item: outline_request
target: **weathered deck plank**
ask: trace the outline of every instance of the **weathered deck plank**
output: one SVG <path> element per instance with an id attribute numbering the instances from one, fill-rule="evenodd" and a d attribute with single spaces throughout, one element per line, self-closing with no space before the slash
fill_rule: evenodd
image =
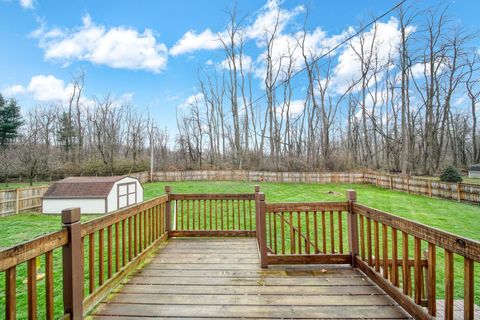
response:
<path id="1" fill-rule="evenodd" d="M 147 266 L 126 282 L 109 300 L 102 303 L 93 313 L 94 319 L 129 319 L 146 317 L 155 318 L 216 319 L 252 318 L 257 319 L 300 318 L 304 319 L 335 318 L 405 319 L 409 316 L 394 302 L 359 272 L 346 266 L 275 266 L 265 270 L 260 268 L 257 257 L 255 240 L 239 238 L 205 239 L 172 239 L 169 243 Z M 230 249 L 235 254 L 227 254 Z"/>

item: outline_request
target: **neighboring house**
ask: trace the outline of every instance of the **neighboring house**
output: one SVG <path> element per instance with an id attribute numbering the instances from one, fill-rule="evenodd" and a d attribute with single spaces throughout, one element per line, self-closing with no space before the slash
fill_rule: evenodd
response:
<path id="1" fill-rule="evenodd" d="M 469 178 L 480 178 L 480 162 L 479 164 L 475 164 L 470 166 L 469 169 Z"/>
<path id="2" fill-rule="evenodd" d="M 60 213 L 63 209 L 75 207 L 79 207 L 82 213 L 94 213 L 99 214 L 112 212 L 118 209 L 138 203 L 143 202 L 143 187 L 138 179 L 127 176 L 111 176 L 107 177 L 71 177 L 55 182 L 45 193 L 42 198 L 42 213 Z"/>

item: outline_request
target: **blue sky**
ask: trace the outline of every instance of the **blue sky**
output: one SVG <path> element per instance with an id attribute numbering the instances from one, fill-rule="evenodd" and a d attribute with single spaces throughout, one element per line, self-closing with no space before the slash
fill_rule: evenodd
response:
<path id="1" fill-rule="evenodd" d="M 224 30 L 227 23 L 227 12 L 232 6 L 232 2 L 224 0 L 194 1 L 84 1 L 0 0 L 0 37 L 2 45 L 0 52 L 0 91 L 6 95 L 15 97 L 26 110 L 38 104 L 58 103 L 66 93 L 71 76 L 82 67 L 86 73 L 86 97 L 110 93 L 121 99 L 129 101 L 140 110 L 147 107 L 162 126 L 175 127 L 175 108 L 197 91 L 196 72 L 210 63 L 219 64 L 224 58 L 222 51 L 207 43 L 208 36 Z M 270 2 L 293 16 L 285 28 L 285 33 L 296 30 L 302 24 L 305 11 L 297 8 L 308 8 L 310 13 L 308 29 L 312 31 L 318 28 L 328 37 L 340 34 L 348 28 L 382 13 L 397 1 L 342 1 L 286 0 Z M 478 28 L 478 13 L 480 9 L 480 1 L 474 0 L 443 1 L 449 5 L 452 18 L 460 20 L 465 27 L 472 30 Z M 239 16 L 246 16 L 245 25 L 253 25 L 260 16 L 268 11 L 268 2 L 248 0 L 237 2 Z M 262 51 L 252 38 L 248 54 L 255 61 Z M 437 2 L 409 0 L 409 4 L 423 9 Z M 259 84 L 256 93 L 260 94 L 261 89 Z M 111 48 L 119 48 L 112 53 Z"/>

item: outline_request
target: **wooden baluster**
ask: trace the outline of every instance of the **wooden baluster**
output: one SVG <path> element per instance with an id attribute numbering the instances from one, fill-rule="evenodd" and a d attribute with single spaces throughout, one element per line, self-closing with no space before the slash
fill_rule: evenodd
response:
<path id="1" fill-rule="evenodd" d="M 254 225 L 253 221 L 252 206 L 252 202 L 250 199 L 248 202 L 250 222 L 250 230 L 253 230 L 253 225 Z"/>
<path id="2" fill-rule="evenodd" d="M 273 246 L 273 237 L 272 219 L 272 215 L 270 214 L 268 214 L 268 226 L 269 244 L 269 245 L 270 250 Z"/>
<path id="3" fill-rule="evenodd" d="M 285 254 L 285 219 L 284 212 L 281 212 L 281 235 L 282 247 L 281 245 L 282 250 L 282 254 Z"/>
<path id="4" fill-rule="evenodd" d="M 207 230 L 207 220 L 206 205 L 206 200 L 203 201 L 204 221 L 204 226 L 203 230 Z"/>
<path id="5" fill-rule="evenodd" d="M 445 312 L 444 316 L 445 320 L 452 320 L 454 315 L 454 260 L 452 251 L 445 249 L 445 308 Z"/>
<path id="6" fill-rule="evenodd" d="M 421 262 L 421 239 L 416 237 L 414 237 L 414 282 L 415 290 L 414 299 L 415 303 L 420 304 L 421 304 L 422 296 L 422 282 L 421 275 L 422 271 Z"/>
<path id="7" fill-rule="evenodd" d="M 380 262 L 379 243 L 379 226 L 378 221 L 374 220 L 374 246 L 375 266 L 375 270 L 376 272 L 380 272 Z"/>
<path id="8" fill-rule="evenodd" d="M 120 246 L 119 241 L 119 224 L 118 221 L 115 225 L 115 267 L 116 265 L 115 271 L 118 272 L 120 268 L 120 259 L 119 254 L 120 256 L 120 249 L 119 251 Z"/>
<path id="9" fill-rule="evenodd" d="M 126 219 L 122 220 L 122 258 L 122 267 L 126 265 L 126 231 L 127 233 L 126 226 Z"/>
<path id="10" fill-rule="evenodd" d="M 212 200 L 209 200 L 209 216 L 210 214 L 209 219 L 209 230 L 212 230 L 213 228 L 213 224 L 212 220 L 213 216 L 212 205 Z"/>
<path id="11" fill-rule="evenodd" d="M 147 224 L 148 226 L 147 212 L 145 211 L 143 211 L 143 233 L 144 237 L 143 242 L 144 242 L 143 251 L 148 245 L 148 233 Z"/>
<path id="12" fill-rule="evenodd" d="M 229 208 L 229 204 L 228 200 L 225 200 L 226 206 L 226 230 L 230 230 L 230 225 Z"/>
<path id="13" fill-rule="evenodd" d="M 393 285 L 397 287 L 399 286 L 398 265 L 398 242 L 397 229 L 393 228 L 391 229 L 392 233 L 392 260 L 391 277 L 391 281 Z"/>
<path id="14" fill-rule="evenodd" d="M 277 221 L 276 214 L 274 213 L 269 214 L 272 216 L 273 216 L 273 224 L 274 242 L 274 253 L 277 254 Z"/>
<path id="15" fill-rule="evenodd" d="M 129 218 L 128 219 L 128 261 L 131 261 L 132 259 L 133 247 L 132 249 L 133 243 L 133 234 L 132 221 L 132 217 L 131 217 Z"/>
<path id="16" fill-rule="evenodd" d="M 427 277 L 428 281 L 427 285 L 428 299 L 428 311 L 431 316 L 436 316 L 436 246 L 432 243 L 428 243 L 428 260 L 427 271 L 428 275 Z"/>
<path id="17" fill-rule="evenodd" d="M 201 223 L 201 200 L 199 200 L 197 201 L 198 207 L 198 230 L 202 230 Z"/>
<path id="18" fill-rule="evenodd" d="M 295 235 L 293 227 L 293 212 L 289 212 L 289 217 L 290 235 L 290 243 L 291 243 L 290 247 L 291 254 L 295 254 L 296 252 L 295 239 Z"/>
<path id="19" fill-rule="evenodd" d="M 53 251 L 50 251 L 45 254 L 45 283 L 46 315 L 46 320 L 54 320 L 54 290 L 53 259 Z"/>
<path id="20" fill-rule="evenodd" d="M 402 273 L 403 289 L 403 293 L 407 295 L 411 295 L 411 277 L 409 263 L 409 254 L 408 235 L 406 232 L 402 232 Z"/>
<path id="21" fill-rule="evenodd" d="M 112 227 L 111 225 L 107 227 L 107 274 L 108 278 L 111 278 L 113 273 L 112 268 Z"/>
<path id="22" fill-rule="evenodd" d="M 241 201 L 237 200 L 237 204 L 236 209 L 237 207 L 237 212 L 238 220 L 237 218 L 238 224 L 238 230 L 242 230 L 241 227 L 241 213 L 240 202 Z"/>
<path id="23" fill-rule="evenodd" d="M 334 219 L 333 211 L 330 211 L 329 221 L 330 223 L 330 239 L 331 253 L 335 253 L 335 244 Z"/>
<path id="24" fill-rule="evenodd" d="M 360 255 L 363 261 L 364 259 L 365 261 L 365 238 L 364 221 L 364 217 L 363 215 L 359 215 L 360 227 Z"/>
<path id="25" fill-rule="evenodd" d="M 338 211 L 337 214 L 338 221 L 339 237 L 339 252 L 342 253 L 343 253 L 343 235 L 342 218 L 342 211 Z"/>
<path id="26" fill-rule="evenodd" d="M 185 230 L 184 227 L 184 201 L 182 200 L 180 200 L 180 206 L 181 228 L 180 230 Z M 177 214 L 178 216 L 178 212 L 177 210 Z M 178 227 L 177 228 L 178 230 Z"/>
<path id="27" fill-rule="evenodd" d="M 305 217 L 306 235 L 306 239 L 305 250 L 306 254 L 310 254 L 310 235 L 309 218 L 309 213 L 307 210 L 305 213 Z"/>
<path id="28" fill-rule="evenodd" d="M 215 216 L 215 230 L 219 230 L 218 225 L 218 218 L 219 220 L 218 211 L 218 207 L 217 200 L 214 200 Z"/>
<path id="29" fill-rule="evenodd" d="M 99 265 L 99 286 L 101 286 L 103 284 L 104 280 L 104 231 L 105 230 L 101 229 L 99 231 L 99 249 L 98 253 Z"/>
<path id="30" fill-rule="evenodd" d="M 297 212 L 297 218 L 298 236 L 298 249 L 299 247 L 298 253 L 301 254 L 302 252 L 302 231 L 301 216 L 301 212 Z"/>
<path id="31" fill-rule="evenodd" d="M 142 227 L 142 212 L 141 212 L 139 213 L 138 214 L 138 224 L 139 222 L 138 231 L 138 236 L 139 248 L 139 252 L 140 254 L 143 250 L 143 243 L 142 238 L 143 240 L 142 234 L 143 236 Z"/>
<path id="32" fill-rule="evenodd" d="M 36 258 L 33 258 L 27 261 L 27 292 L 28 314 L 28 320 L 37 320 L 37 285 L 36 262 Z"/>
<path id="33" fill-rule="evenodd" d="M 388 272 L 389 267 L 388 262 L 388 230 L 386 225 L 382 223 L 382 238 L 383 252 L 382 257 L 383 255 L 383 277 L 387 280 L 389 275 Z"/>
<path id="34" fill-rule="evenodd" d="M 326 254 L 327 252 L 327 245 L 326 228 L 326 215 L 324 211 L 322 211 L 322 245 L 323 253 Z"/>
<path id="35" fill-rule="evenodd" d="M 223 200 L 220 200 L 220 207 L 221 213 L 220 211 L 221 226 L 221 230 L 224 230 L 224 223 L 223 208 Z"/>
<path id="36" fill-rule="evenodd" d="M 314 239 L 315 245 L 314 251 L 315 249 L 315 254 L 317 254 L 319 253 L 318 238 L 318 228 L 317 213 L 315 210 L 313 213 L 314 235 Z"/>
<path id="37" fill-rule="evenodd" d="M 95 248 L 94 237 L 94 233 L 90 233 L 92 234 L 89 234 L 89 292 L 90 294 L 94 292 L 95 284 L 95 275 L 94 258 L 95 260 L 94 252 Z"/>
<path id="38" fill-rule="evenodd" d="M 190 228 L 190 200 L 186 200 L 186 209 L 187 207 L 186 216 L 186 221 L 187 219 L 186 224 L 187 230 L 194 230 Z"/>
<path id="39" fill-rule="evenodd" d="M 245 204 L 246 206 L 246 202 L 247 201 L 243 200 L 243 230 L 250 230 L 252 229 L 248 229 L 247 224 L 247 220 L 246 209 Z"/>
<path id="40" fill-rule="evenodd" d="M 367 254 L 368 264 L 371 268 L 373 266 L 372 253 L 372 240 L 371 223 L 371 219 L 369 218 L 366 219 L 367 225 Z"/>
<path id="41" fill-rule="evenodd" d="M 6 310 L 5 317 L 6 320 L 16 320 L 16 267 L 14 266 L 8 269 L 7 268 L 5 275 L 6 291 L 5 312 Z"/>
<path id="42" fill-rule="evenodd" d="M 474 313 L 474 292 L 475 294 L 474 287 L 474 261 L 466 257 L 464 259 L 464 319 L 474 319 L 475 314 Z"/>
<path id="43" fill-rule="evenodd" d="M 139 236 L 138 227 L 138 214 L 134 214 L 136 215 L 133 218 L 133 234 L 134 246 L 133 244 L 134 250 L 134 256 L 136 257 L 138 254 L 138 234 Z"/>

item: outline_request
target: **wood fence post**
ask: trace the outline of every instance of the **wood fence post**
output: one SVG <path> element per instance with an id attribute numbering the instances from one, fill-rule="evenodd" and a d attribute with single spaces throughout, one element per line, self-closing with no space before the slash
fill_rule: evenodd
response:
<path id="1" fill-rule="evenodd" d="M 16 188 L 16 196 L 15 209 L 15 213 L 17 214 L 19 213 L 19 209 L 20 193 L 20 189 L 18 188 Z"/>
<path id="2" fill-rule="evenodd" d="M 349 243 L 350 251 L 352 259 L 351 265 L 355 267 L 355 256 L 359 254 L 358 230 L 357 214 L 355 212 L 353 208 L 354 203 L 357 199 L 357 194 L 355 190 L 347 190 L 347 199 L 349 207 L 348 222 L 348 227 Z"/>
<path id="3" fill-rule="evenodd" d="M 168 239 L 170 237 L 169 234 L 171 230 L 171 216 L 172 212 L 171 207 L 171 186 L 165 186 L 165 192 L 167 196 L 167 200 L 165 208 L 166 213 L 165 222 L 165 227 L 168 237 L 167 235 Z"/>
<path id="4" fill-rule="evenodd" d="M 462 197 L 461 196 L 462 185 L 461 183 L 457 183 L 457 196 L 458 202 L 461 202 L 462 198 L 461 200 Z"/>
<path id="5" fill-rule="evenodd" d="M 83 319 L 83 305 L 84 263 L 82 257 L 81 225 L 80 218 L 80 208 L 71 208 L 62 210 L 62 222 L 63 226 L 68 232 L 68 243 L 64 245 L 62 250 L 63 268 L 63 291 L 64 315 L 70 315 L 70 319 L 75 320 Z"/>
<path id="6" fill-rule="evenodd" d="M 256 207 L 258 207 L 258 219 L 256 224 L 257 234 L 257 238 L 259 250 L 260 259 L 261 267 L 266 269 L 268 266 L 267 255 L 266 232 L 266 214 L 265 193 L 258 193 L 257 199 L 257 203 Z"/>

